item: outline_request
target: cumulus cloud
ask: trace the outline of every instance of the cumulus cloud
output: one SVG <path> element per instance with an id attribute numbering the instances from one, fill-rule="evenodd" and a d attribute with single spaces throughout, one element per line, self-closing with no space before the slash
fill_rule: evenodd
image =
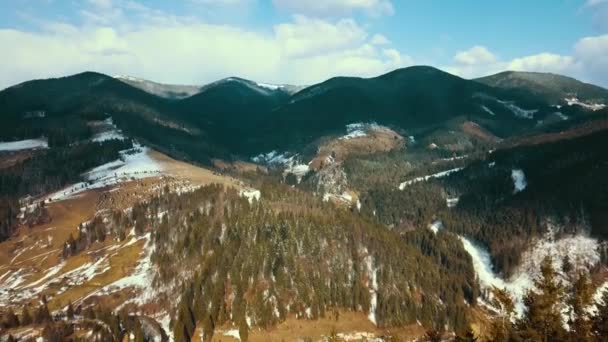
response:
<path id="1" fill-rule="evenodd" d="M 467 50 L 458 52 L 454 58 L 457 63 L 468 65 L 483 64 L 496 63 L 496 56 L 492 53 L 484 46 L 475 46 Z"/>
<path id="2" fill-rule="evenodd" d="M 325 17 L 330 16 L 342 16 L 349 15 L 359 11 L 375 17 L 394 14 L 394 8 L 390 0 L 315 0 L 311 1 L 293 0 L 273 0 L 274 5 L 280 9 L 296 13 L 304 14 L 308 15 Z"/>
<path id="3" fill-rule="evenodd" d="M 379 34 L 375 34 L 372 38 L 370 42 L 375 45 L 386 45 L 391 43 L 390 40 L 383 35 Z"/>
<path id="4" fill-rule="evenodd" d="M 551 53 L 542 53 L 534 55 L 512 59 L 507 65 L 507 69 L 518 71 L 530 71 L 547 72 L 566 73 L 572 70 L 575 66 L 575 59 L 570 56 L 563 56 Z"/>
<path id="5" fill-rule="evenodd" d="M 228 25 L 213 25 L 190 18 L 176 17 L 133 3 L 128 7 L 107 1 L 110 5 L 101 10 L 102 2 L 96 0 L 96 5 L 84 9 L 99 16 L 94 18 L 81 13 L 85 23 L 77 25 L 63 22 L 49 22 L 34 30 L 0 29 L 0 44 L 12 47 L 0 53 L 0 89 L 29 79 L 62 76 L 88 70 L 94 70 L 109 74 L 127 74 L 163 82 L 199 84 L 234 75 L 267 82 L 285 82 L 299 84 L 319 82 L 336 75 L 374 76 L 396 68 L 411 65 L 413 60 L 392 47 L 387 41 L 379 45 L 379 39 L 352 19 L 315 19 L 301 15 L 294 16 L 291 20 L 274 26 L 273 30 L 261 32 Z"/>

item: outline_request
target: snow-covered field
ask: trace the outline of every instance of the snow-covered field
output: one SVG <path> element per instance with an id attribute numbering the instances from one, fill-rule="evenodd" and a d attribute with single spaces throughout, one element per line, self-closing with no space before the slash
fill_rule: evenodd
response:
<path id="1" fill-rule="evenodd" d="M 408 186 L 419 182 L 426 181 L 433 178 L 440 178 L 448 176 L 451 174 L 462 170 L 464 168 L 455 168 L 453 169 L 447 170 L 433 174 L 419 177 L 403 182 L 399 184 L 399 190 L 403 190 Z"/>
<path id="2" fill-rule="evenodd" d="M 44 139 L 28 139 L 26 140 L 15 141 L 7 142 L 0 142 L 0 151 L 16 151 L 30 149 L 36 149 L 40 148 L 44 149 L 48 148 L 48 142 Z"/>
<path id="3" fill-rule="evenodd" d="M 134 148 L 130 150 L 121 151 L 121 158 L 94 168 L 82 175 L 86 181 L 74 184 L 46 197 L 53 201 L 66 199 L 87 190 L 101 188 L 117 184 L 128 180 L 159 176 L 162 172 L 162 166 L 149 156 L 149 148 L 134 143 Z"/>

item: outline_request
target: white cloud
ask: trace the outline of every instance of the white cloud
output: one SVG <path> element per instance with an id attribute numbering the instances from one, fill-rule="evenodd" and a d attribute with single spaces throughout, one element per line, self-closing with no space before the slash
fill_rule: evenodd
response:
<path id="1" fill-rule="evenodd" d="M 339 16 L 350 15 L 357 11 L 361 11 L 371 16 L 375 17 L 394 14 L 394 8 L 390 0 L 301 0 L 273 0 L 274 4 L 277 8 L 295 13 L 325 17 L 330 16 Z"/>
<path id="2" fill-rule="evenodd" d="M 391 43 L 390 40 L 383 35 L 379 34 L 375 34 L 370 41 L 372 44 L 377 45 L 386 45 Z"/>
<path id="3" fill-rule="evenodd" d="M 509 62 L 506 69 L 518 71 L 534 71 L 543 72 L 566 73 L 571 71 L 575 66 L 575 61 L 573 57 L 569 56 L 563 56 L 547 52 L 538 54 L 514 59 Z"/>
<path id="4" fill-rule="evenodd" d="M 339 50 L 363 42 L 367 36 L 367 32 L 352 19 L 342 19 L 336 22 L 331 22 L 319 19 L 314 19 L 299 15 L 295 15 L 293 22 L 276 25 L 274 29 L 276 38 L 282 45 L 284 54 L 289 57 L 301 58 L 312 55 L 331 52 L 335 50 Z"/>
<path id="5" fill-rule="evenodd" d="M 467 50 L 458 52 L 454 58 L 457 63 L 468 65 L 484 64 L 495 63 L 497 59 L 495 55 L 489 51 L 486 47 L 482 46 L 475 46 Z"/>
<path id="6" fill-rule="evenodd" d="M 269 32 L 260 32 L 227 25 L 211 25 L 189 18 L 180 18 L 141 6 L 119 6 L 115 4 L 95 13 L 93 6 L 84 9 L 89 12 L 98 14 L 99 18 L 92 18 L 83 13 L 85 23 L 81 25 L 59 22 L 49 22 L 32 31 L 0 28 L 0 45 L 12 47 L 0 53 L 0 89 L 29 79 L 62 76 L 89 70 L 99 71 L 110 75 L 125 74 L 146 78 L 162 82 L 199 84 L 234 75 L 266 82 L 285 82 L 299 84 L 319 82 L 336 75 L 374 76 L 396 68 L 411 65 L 414 61 L 388 44 L 378 45 L 379 39 L 353 19 L 328 20 L 314 19 L 300 15 L 293 17 L 291 21 L 277 25 Z M 137 21 L 132 21 L 133 15 L 130 11 L 136 11 Z"/>
<path id="7" fill-rule="evenodd" d="M 562 55 L 546 52 L 505 60 L 500 59 L 486 48 L 481 46 L 477 46 L 465 51 L 458 52 L 454 57 L 454 64 L 442 68 L 447 71 L 466 78 L 473 78 L 491 74 L 506 70 L 525 71 L 550 72 L 572 76 L 581 80 L 605 86 L 608 85 L 608 34 L 598 36 L 581 38 L 574 46 L 571 55 Z"/>

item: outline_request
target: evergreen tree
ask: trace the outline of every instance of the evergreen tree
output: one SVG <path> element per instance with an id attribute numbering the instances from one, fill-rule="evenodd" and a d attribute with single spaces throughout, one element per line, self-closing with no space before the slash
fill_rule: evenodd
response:
<path id="1" fill-rule="evenodd" d="M 591 332 L 592 324 L 588 316 L 587 308 L 592 300 L 592 293 L 589 280 L 585 273 L 581 272 L 573 285 L 573 292 L 568 300 L 568 304 L 570 305 L 570 322 L 569 320 L 571 340 L 576 341 L 591 341 L 592 339 Z"/>
<path id="2" fill-rule="evenodd" d="M 441 334 L 439 331 L 432 329 L 430 330 L 428 330 L 425 334 L 425 341 L 430 342 L 441 342 L 442 340 Z"/>
<path id="3" fill-rule="evenodd" d="M 604 338 L 608 335 L 608 289 L 603 292 L 602 298 L 597 305 L 597 309 L 595 313 L 592 318 L 592 331 L 595 337 L 599 339 Z"/>
<path id="4" fill-rule="evenodd" d="M 21 324 L 22 326 L 26 326 L 32 324 L 33 321 L 28 308 L 27 306 L 24 306 L 22 311 Z"/>
<path id="5" fill-rule="evenodd" d="M 14 328 L 19 326 L 20 323 L 18 318 L 15 314 L 11 308 L 10 307 L 6 313 L 5 313 L 1 323 L 1 325 L 8 329 Z"/>
<path id="6" fill-rule="evenodd" d="M 541 276 L 534 283 L 536 290 L 531 290 L 524 296 L 525 313 L 521 320 L 517 324 L 518 335 L 525 340 L 540 341 L 544 342 L 555 341 L 561 341 L 565 339 L 566 333 L 562 323 L 561 310 L 561 305 L 564 294 L 564 289 L 561 283 L 557 279 L 557 275 L 553 267 L 551 256 L 546 256 L 541 263 Z"/>
<path id="7" fill-rule="evenodd" d="M 459 342 L 474 342 L 478 341 L 478 339 L 475 334 L 473 330 L 470 327 L 461 335 L 456 336 L 456 341 Z"/>
<path id="8" fill-rule="evenodd" d="M 515 310 L 515 305 L 509 293 L 505 290 L 494 287 L 492 291 L 495 305 L 500 308 L 500 312 L 494 320 L 493 320 L 490 333 L 491 340 L 496 341 L 502 341 L 509 340 L 513 332 L 511 320 Z"/>
<path id="9" fill-rule="evenodd" d="M 51 320 L 51 316 L 47 306 L 46 301 L 44 298 L 42 303 L 38 308 L 35 314 L 34 321 L 37 324 L 39 324 L 52 321 Z"/>
<path id="10" fill-rule="evenodd" d="M 74 318 L 74 310 L 71 301 L 70 301 L 67 307 L 66 312 L 66 316 L 69 320 L 73 320 Z"/>

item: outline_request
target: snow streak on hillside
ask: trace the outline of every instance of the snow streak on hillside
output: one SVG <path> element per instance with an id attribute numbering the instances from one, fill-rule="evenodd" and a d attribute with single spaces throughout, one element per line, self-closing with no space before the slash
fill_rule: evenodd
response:
<path id="1" fill-rule="evenodd" d="M 606 105 L 602 103 L 589 103 L 581 101 L 576 97 L 569 97 L 571 98 L 566 98 L 564 99 L 569 106 L 575 105 L 583 107 L 585 109 L 593 111 L 597 111 L 602 109 L 606 107 Z"/>
<path id="2" fill-rule="evenodd" d="M 429 175 L 419 177 L 400 183 L 399 188 L 399 190 L 403 190 L 408 186 L 419 182 L 426 181 L 433 178 L 440 178 L 448 176 L 451 174 L 462 170 L 464 168 L 456 168 L 448 170 Z"/>
<path id="3" fill-rule="evenodd" d="M 44 149 L 48 148 L 48 142 L 44 139 L 29 139 L 25 140 L 6 142 L 0 142 L 0 152 L 5 151 L 16 151 L 30 149 L 40 148 Z"/>

